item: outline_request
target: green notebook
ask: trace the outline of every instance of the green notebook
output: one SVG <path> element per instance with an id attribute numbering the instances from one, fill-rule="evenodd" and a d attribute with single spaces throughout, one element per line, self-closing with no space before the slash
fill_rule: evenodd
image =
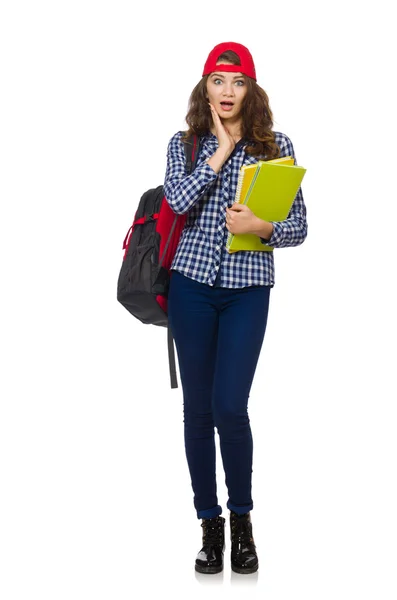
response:
<path id="1" fill-rule="evenodd" d="M 290 156 L 283 159 L 278 159 L 267 161 L 259 161 L 254 165 L 243 166 L 240 172 L 237 188 L 235 202 L 240 202 L 247 205 L 256 216 L 266 221 L 282 221 L 287 218 L 306 171 L 303 167 L 294 164 Z M 225 248 L 231 253 L 243 250 L 254 251 L 273 251 L 274 248 L 263 244 L 257 234 L 229 234 Z"/>

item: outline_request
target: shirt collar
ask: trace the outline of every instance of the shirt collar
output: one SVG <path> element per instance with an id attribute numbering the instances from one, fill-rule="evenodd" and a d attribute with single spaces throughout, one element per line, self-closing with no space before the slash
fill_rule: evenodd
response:
<path id="1" fill-rule="evenodd" d="M 202 136 L 203 141 L 211 141 L 216 142 L 217 140 L 216 135 L 209 131 L 207 133 Z M 240 140 L 241 144 L 239 144 L 244 146 L 248 145 L 251 141 L 251 144 L 253 141 L 248 138 L 244 138 L 244 137 Z"/>

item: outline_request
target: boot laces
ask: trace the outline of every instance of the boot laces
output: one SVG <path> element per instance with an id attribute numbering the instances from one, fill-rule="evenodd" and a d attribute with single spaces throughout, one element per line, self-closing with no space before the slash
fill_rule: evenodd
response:
<path id="1" fill-rule="evenodd" d="M 201 525 L 203 529 L 203 545 L 217 545 L 222 543 L 223 526 L 222 522 L 218 521 L 214 521 L 211 519 L 205 519 Z"/>
<path id="2" fill-rule="evenodd" d="M 231 525 L 232 535 L 234 540 L 240 542 L 244 544 L 253 543 L 251 524 L 243 514 L 242 516 L 238 516 L 233 519 Z"/>

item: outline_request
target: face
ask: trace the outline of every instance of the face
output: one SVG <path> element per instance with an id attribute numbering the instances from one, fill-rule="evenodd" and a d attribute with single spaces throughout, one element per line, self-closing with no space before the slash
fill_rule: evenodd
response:
<path id="1" fill-rule="evenodd" d="M 242 73 L 236 72 L 228 72 L 216 70 L 208 76 L 207 87 L 208 100 L 215 108 L 219 115 L 223 119 L 235 119 L 240 113 L 244 99 L 247 92 L 247 88 Z M 232 104 L 221 104 L 227 102 Z"/>

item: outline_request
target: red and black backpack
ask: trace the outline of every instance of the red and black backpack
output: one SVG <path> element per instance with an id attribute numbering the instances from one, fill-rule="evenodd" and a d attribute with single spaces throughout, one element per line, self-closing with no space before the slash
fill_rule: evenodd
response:
<path id="1" fill-rule="evenodd" d="M 167 305 L 168 291 L 170 279 L 170 269 L 187 217 L 187 213 L 180 215 L 173 212 L 166 199 L 161 185 L 144 193 L 141 198 L 133 222 L 126 235 L 123 244 L 124 255 L 117 286 L 117 300 L 135 317 L 143 323 L 166 327 L 168 331 L 167 336 L 171 388 L 178 388 L 174 349 L 174 342 L 168 320 Z M 183 142 L 184 146 L 188 175 L 194 170 L 197 161 L 200 139 L 193 134 L 189 139 Z"/>

